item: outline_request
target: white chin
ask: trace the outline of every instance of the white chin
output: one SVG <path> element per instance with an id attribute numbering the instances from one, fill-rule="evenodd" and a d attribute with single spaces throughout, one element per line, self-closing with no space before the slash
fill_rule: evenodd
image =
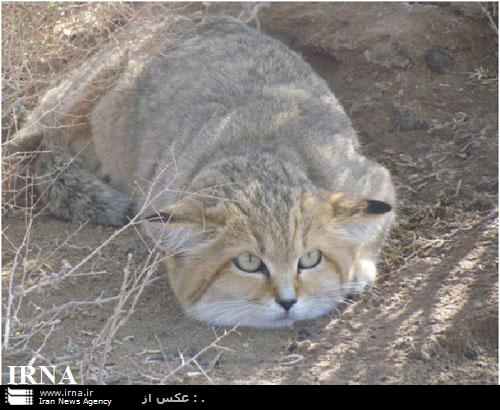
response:
<path id="1" fill-rule="evenodd" d="M 245 325 L 249 327 L 259 328 L 270 329 L 283 328 L 290 327 L 294 324 L 296 320 L 294 319 L 288 318 L 284 318 L 286 319 L 268 320 L 269 321 L 256 322 Z"/>
<path id="2" fill-rule="evenodd" d="M 279 319 L 275 319 L 262 317 L 258 318 L 254 317 L 250 318 L 236 318 L 226 317 L 222 315 L 220 316 L 216 316 L 191 310 L 192 311 L 187 312 L 189 316 L 203 322 L 218 326 L 233 326 L 258 328 L 269 329 L 291 327 L 297 319 L 293 319 L 288 317 Z"/>
<path id="3" fill-rule="evenodd" d="M 292 326 L 299 318 L 292 316 L 286 316 L 281 313 L 263 311 L 255 307 L 255 311 L 251 311 L 244 315 L 239 315 L 235 312 L 227 311 L 222 312 L 217 309 L 211 309 L 210 303 L 205 304 L 203 303 L 192 307 L 186 311 L 189 316 L 206 323 L 219 326 L 235 326 L 270 329 L 277 328 L 283 328 Z M 214 305 L 217 306 L 216 302 Z"/>

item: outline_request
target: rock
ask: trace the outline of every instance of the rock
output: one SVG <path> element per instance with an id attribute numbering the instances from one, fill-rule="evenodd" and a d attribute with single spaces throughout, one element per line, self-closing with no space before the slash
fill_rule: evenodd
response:
<path id="1" fill-rule="evenodd" d="M 439 74 L 443 74 L 450 70 L 453 65 L 453 61 L 450 56 L 443 52 L 439 50 L 435 49 L 431 49 L 427 54 L 425 58 L 426 63 L 429 69 Z"/>
<path id="2" fill-rule="evenodd" d="M 297 337 L 297 341 L 303 341 L 310 338 L 312 334 L 310 332 L 303 328 L 301 328 L 298 330 Z"/>
<path id="3" fill-rule="evenodd" d="M 365 57 L 368 62 L 376 64 L 386 68 L 390 68 L 394 67 L 399 68 L 407 68 L 410 64 L 410 58 L 405 55 L 399 48 L 397 44 L 387 43 L 378 43 L 370 49 L 365 51 L 364 54 Z"/>
<path id="4" fill-rule="evenodd" d="M 396 106 L 392 109 L 396 129 L 403 131 L 426 130 L 428 126 L 425 121 L 418 118 L 415 113 L 408 109 L 403 107 Z"/>
<path id="5" fill-rule="evenodd" d="M 476 360 L 480 357 L 479 356 L 478 352 L 473 349 L 469 348 L 467 348 L 464 353 L 464 355 L 467 359 L 475 361 Z"/>
<path id="6" fill-rule="evenodd" d="M 298 350 L 298 346 L 297 342 L 293 341 L 287 346 L 287 351 L 291 353 L 293 353 L 297 351 Z"/>

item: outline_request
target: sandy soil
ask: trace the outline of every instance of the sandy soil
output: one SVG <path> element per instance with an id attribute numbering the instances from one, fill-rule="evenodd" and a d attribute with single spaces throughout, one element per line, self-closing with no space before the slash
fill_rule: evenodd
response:
<path id="1" fill-rule="evenodd" d="M 274 4 L 259 11 L 260 28 L 298 51 L 328 83 L 342 102 L 357 129 L 366 154 L 385 164 L 393 172 L 399 193 L 399 220 L 385 248 L 376 288 L 333 314 L 283 330 L 236 329 L 205 350 L 225 329 L 211 327 L 186 319 L 175 301 L 162 266 L 155 274 L 158 279 L 144 290 L 130 318 L 117 333 L 104 367 L 106 383 L 156 383 L 169 374 L 168 383 L 349 384 L 410 383 L 492 384 L 498 382 L 498 342 L 497 129 L 498 95 L 496 38 L 477 5 L 329 4 Z M 129 253 L 133 255 L 133 264 L 139 266 L 148 254 L 143 239 L 132 229 L 117 237 L 75 275 L 26 298 L 21 313 L 27 320 L 41 310 L 76 300 L 90 300 L 118 293 Z M 92 345 L 116 306 L 112 303 L 72 306 L 59 314 L 50 338 L 44 341 L 44 329 L 30 340 L 31 350 L 41 347 L 37 364 L 71 364 L 79 382 L 95 382 L 96 354 L 103 347 Z M 28 253 L 23 258 L 27 286 L 66 265 L 74 266 L 113 233 L 114 229 L 58 222 L 47 215 L 35 219 Z M 25 217 L 7 214 L 3 220 L 3 271 L 8 275 L 25 233 Z M 27 363 L 34 352 L 28 350 L 4 355 L 4 365 Z M 238 15 L 242 6 L 212 4 L 208 12 Z M 181 359 L 195 358 L 183 367 Z M 30 271 L 32 261 L 38 268 Z"/>

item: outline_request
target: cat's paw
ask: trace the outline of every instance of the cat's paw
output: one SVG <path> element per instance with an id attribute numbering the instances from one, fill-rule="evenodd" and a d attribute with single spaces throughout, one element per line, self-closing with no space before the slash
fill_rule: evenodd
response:
<path id="1" fill-rule="evenodd" d="M 377 274 L 377 270 L 375 262 L 371 260 L 367 259 L 363 259 L 358 261 L 358 265 L 355 274 L 354 280 L 356 293 L 361 293 L 367 286 L 371 286 L 374 282 L 376 278 Z"/>

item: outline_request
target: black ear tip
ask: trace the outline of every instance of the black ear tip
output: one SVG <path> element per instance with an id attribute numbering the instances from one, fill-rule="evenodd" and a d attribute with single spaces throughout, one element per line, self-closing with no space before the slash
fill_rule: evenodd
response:
<path id="1" fill-rule="evenodd" d="M 371 214 L 383 214 L 391 211 L 392 210 L 392 206 L 384 202 L 375 200 L 368 200 L 367 203 L 366 213 Z"/>

